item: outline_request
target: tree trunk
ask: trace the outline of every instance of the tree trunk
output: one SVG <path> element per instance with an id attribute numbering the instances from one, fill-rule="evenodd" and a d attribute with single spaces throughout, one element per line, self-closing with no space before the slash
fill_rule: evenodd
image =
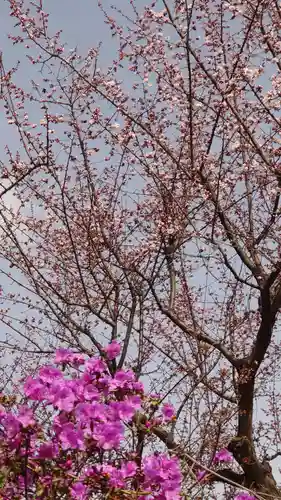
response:
<path id="1" fill-rule="evenodd" d="M 248 488 L 258 493 L 259 497 L 266 500 L 281 499 L 281 491 L 277 486 L 276 482 L 270 470 L 257 459 L 254 448 L 249 439 L 245 437 L 237 437 L 231 441 L 228 447 L 229 450 L 244 471 L 244 476 L 243 485 Z"/>

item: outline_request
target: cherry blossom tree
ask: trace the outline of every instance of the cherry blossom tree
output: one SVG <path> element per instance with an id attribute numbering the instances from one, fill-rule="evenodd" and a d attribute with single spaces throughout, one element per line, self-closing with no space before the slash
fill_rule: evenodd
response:
<path id="1" fill-rule="evenodd" d="M 85 55 L 65 44 L 62 32 L 55 32 L 41 1 L 9 0 L 11 15 L 16 21 L 10 42 L 24 50 L 28 58 L 20 63 L 33 74 L 27 89 L 17 84 L 18 67 L 10 67 L 4 53 L 1 65 L 2 101 L 9 126 L 18 131 L 19 147 L 7 147 L 1 173 L 5 192 L 12 190 L 19 203 L 16 209 L 2 202 L 0 251 L 3 261 L 2 326 L 7 334 L 2 347 L 14 356 L 21 371 L 29 370 L 62 345 L 83 353 L 102 352 L 105 345 L 116 340 L 123 346 L 112 370 L 131 368 L 147 385 L 150 391 L 160 393 L 164 402 L 172 401 L 177 411 L 169 432 L 157 426 L 153 430 L 156 448 L 160 443 L 183 460 L 187 495 L 199 491 L 207 498 L 218 498 L 218 483 L 224 486 L 226 498 L 243 488 L 254 491 L 257 498 L 281 498 L 270 464 L 280 455 L 279 390 L 280 368 L 279 310 L 281 306 L 280 213 L 280 100 L 281 8 L 276 0 L 208 1 L 163 0 L 142 8 L 134 0 L 120 2 L 108 10 L 100 3 L 108 33 L 116 47 L 111 66 L 104 67 L 101 56 L 102 46 L 90 47 Z M 228 468 L 214 467 L 216 453 L 222 449 L 230 451 L 235 460 Z M 138 452 L 142 454 L 146 436 L 140 431 Z M 139 415 L 140 430 L 145 423 L 145 416 Z M 204 471 L 198 484 L 198 469 Z"/>

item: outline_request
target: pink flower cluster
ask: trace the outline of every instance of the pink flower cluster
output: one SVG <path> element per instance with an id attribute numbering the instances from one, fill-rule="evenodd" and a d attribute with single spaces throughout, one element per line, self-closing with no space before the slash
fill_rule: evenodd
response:
<path id="1" fill-rule="evenodd" d="M 31 497 L 35 499 L 69 498 L 85 500 L 101 495 L 109 499 L 125 500 L 131 498 L 138 500 L 180 500 L 182 476 L 178 459 L 159 452 L 149 456 L 138 456 L 133 447 L 129 450 L 126 429 L 134 426 L 134 417 L 139 409 L 145 414 L 147 402 L 155 403 L 155 396 L 145 396 L 142 383 L 136 380 L 133 371 L 119 370 L 112 376 L 107 365 L 120 353 L 120 345 L 113 341 L 104 351 L 104 358 L 88 358 L 65 349 L 57 350 L 53 365 L 42 366 L 36 377 L 29 377 L 24 384 L 25 404 L 15 406 L 5 405 L 3 396 L 0 408 L 0 482 L 1 500 Z M 147 428 L 172 421 L 175 417 L 173 405 L 163 404 L 161 415 L 148 422 Z M 213 463 L 228 462 L 233 458 L 225 448 L 216 453 Z M 255 498 L 245 493 L 239 493 L 234 500 L 251 500 Z M 206 478 L 206 471 L 198 471 L 198 481 Z"/>
<path id="2" fill-rule="evenodd" d="M 4 406 L 0 407 L 0 487 L 3 500 L 32 496 L 35 500 L 62 497 L 84 500 L 103 494 L 110 498 L 126 499 L 134 497 L 140 500 L 176 500 L 180 498 L 181 476 L 180 465 L 177 458 L 161 454 L 145 456 L 140 460 L 134 451 L 128 452 L 124 445 L 126 437 L 126 426 L 133 426 L 133 418 L 137 410 L 145 411 L 145 399 L 143 384 L 137 381 L 132 371 L 119 370 L 112 376 L 109 371 L 107 363 L 119 354 L 120 346 L 115 341 L 105 349 L 105 359 L 93 357 L 88 359 L 65 349 L 59 349 L 56 353 L 54 365 L 43 366 L 36 377 L 29 377 L 24 384 L 25 404 L 13 408 Z M 164 405 L 160 419 L 164 423 L 172 419 L 175 413 L 170 405 Z"/>

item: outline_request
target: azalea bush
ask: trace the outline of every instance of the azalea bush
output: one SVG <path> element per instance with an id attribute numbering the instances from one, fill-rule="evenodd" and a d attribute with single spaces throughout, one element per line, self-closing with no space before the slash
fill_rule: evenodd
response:
<path id="1" fill-rule="evenodd" d="M 127 433 L 133 425 L 133 418 L 139 410 L 149 412 L 152 407 L 153 399 L 145 396 L 142 384 L 136 380 L 132 371 L 117 371 L 112 377 L 104 359 L 94 357 L 89 359 L 65 349 L 59 349 L 52 365 L 42 367 L 36 377 L 29 377 L 24 384 L 24 393 L 26 403 L 7 410 L 3 405 L 0 412 L 1 434 L 1 455 L 0 459 L 1 493 L 3 499 L 20 498 L 70 498 L 84 499 L 97 498 L 137 498 L 141 500 L 146 498 L 173 499 L 179 498 L 181 483 L 180 461 L 175 457 L 170 457 L 161 453 L 143 457 L 140 463 Z M 156 423 L 164 423 L 173 418 L 172 406 L 164 405 Z M 106 351 L 108 360 L 113 359 L 117 344 L 111 344 Z M 153 419 L 149 422 L 150 426 L 157 420 Z"/>
<path id="2" fill-rule="evenodd" d="M 28 377 L 24 385 L 24 403 L 11 406 L 2 395 L 0 411 L 0 495 L 3 500 L 30 498 L 38 499 L 71 498 L 83 500 L 98 498 L 152 500 L 178 500 L 183 496 L 181 462 L 177 456 L 158 452 L 144 456 L 137 452 L 130 437 L 130 431 L 138 427 L 138 415 L 140 411 L 151 416 L 145 420 L 145 431 L 148 435 L 155 426 L 165 426 L 175 418 L 173 405 L 165 404 L 155 410 L 155 396 L 146 396 L 142 383 L 136 380 L 134 373 L 130 370 L 120 370 L 110 374 L 110 363 L 121 350 L 117 342 L 113 342 L 104 351 L 104 358 L 96 357 L 89 358 L 66 349 L 57 350 L 53 365 L 43 366 L 36 376 Z M 232 457 L 227 450 L 223 449 L 215 453 L 214 464 L 231 461 Z M 207 480 L 206 471 L 197 471 L 198 482 Z M 255 498 L 242 492 L 234 498 L 240 500 Z"/>

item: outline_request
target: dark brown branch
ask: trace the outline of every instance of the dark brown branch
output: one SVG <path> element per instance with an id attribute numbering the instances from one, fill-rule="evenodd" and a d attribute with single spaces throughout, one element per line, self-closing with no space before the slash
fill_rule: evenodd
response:
<path id="1" fill-rule="evenodd" d="M 255 489 L 260 494 L 264 493 L 265 496 L 261 498 L 267 498 L 269 494 L 274 498 L 281 498 L 281 494 L 272 475 L 264 465 L 258 460 L 254 450 L 254 448 L 250 440 L 245 437 L 237 437 L 232 440 L 229 445 L 228 448 L 245 473 L 245 479 L 244 486 Z"/>
<path id="2" fill-rule="evenodd" d="M 252 431 L 253 409 L 254 391 L 255 377 L 258 365 L 254 363 L 253 366 L 250 362 L 248 358 L 240 360 L 240 365 L 237 369 L 238 375 L 238 382 L 237 386 L 238 392 L 238 428 L 237 435 L 239 438 L 246 437 L 252 443 Z"/>
<path id="3" fill-rule="evenodd" d="M 279 451 L 270 456 L 266 456 L 265 459 L 270 462 L 270 461 L 274 460 L 278 457 L 281 456 L 281 451 Z"/>
<path id="4" fill-rule="evenodd" d="M 162 441 L 170 451 L 174 451 L 177 456 L 185 460 L 185 461 L 189 466 L 199 470 L 199 468 L 196 464 L 185 452 L 180 445 L 175 442 L 172 436 L 172 434 L 163 429 L 159 426 L 152 426 L 150 429 L 152 433 Z M 147 417 L 143 414 L 137 412 L 133 420 L 134 424 L 140 429 L 145 431 L 147 434 L 147 429 L 145 425 L 147 421 Z"/>
<path id="5" fill-rule="evenodd" d="M 131 336 L 133 326 L 135 315 L 137 304 L 137 300 L 135 296 L 133 294 L 132 302 L 131 311 L 130 309 L 130 314 L 126 330 L 125 338 L 123 343 L 123 347 L 119 362 L 118 363 L 118 369 L 122 368 L 125 361 L 129 345 L 129 341 Z"/>
<path id="6" fill-rule="evenodd" d="M 230 243 L 243 263 L 251 272 L 254 277 L 258 280 L 263 274 L 261 266 L 257 266 L 251 259 L 243 249 L 240 244 L 237 238 L 236 232 L 231 223 L 228 219 L 224 211 L 219 202 L 216 198 L 213 189 L 208 180 L 206 175 L 202 171 L 200 171 L 201 182 L 205 186 L 216 209 L 216 213 L 218 217 L 228 239 Z"/>
<path id="7" fill-rule="evenodd" d="M 173 438 L 172 434 L 163 429 L 159 426 L 151 426 L 151 432 L 163 442 L 169 450 L 173 452 L 177 456 L 183 460 L 191 468 L 190 473 L 195 477 L 196 472 L 202 471 L 202 467 L 199 462 L 187 453 L 185 451 L 182 446 L 175 442 Z M 210 471 L 210 474 L 208 474 L 208 482 L 221 482 L 229 484 L 233 486 L 238 485 L 243 485 L 245 479 L 244 474 L 239 474 L 233 471 L 226 469 L 222 469 L 221 471 L 215 472 Z M 138 412 L 134 419 L 134 424 L 141 430 L 147 432 L 147 428 L 145 426 L 147 420 L 146 416 Z"/>
<path id="8" fill-rule="evenodd" d="M 219 244 L 213 239 L 213 242 L 220 252 L 223 258 L 224 262 L 226 266 L 230 271 L 233 275 L 235 279 L 241 283 L 246 285 L 252 288 L 259 290 L 260 288 L 259 286 L 252 283 L 249 283 L 247 280 L 240 277 L 232 266 L 227 255 L 226 254 Z"/>
<path id="9" fill-rule="evenodd" d="M 237 473 L 230 469 L 221 469 L 223 470 L 219 470 L 219 477 L 216 475 L 212 474 L 208 475 L 208 482 L 220 482 L 228 484 L 229 484 L 231 480 L 231 483 L 235 483 L 240 485 L 244 485 L 245 481 L 245 475 L 242 473 Z"/>
<path id="10" fill-rule="evenodd" d="M 158 299 L 158 305 L 163 313 L 176 325 L 184 332 L 192 337 L 209 345 L 215 348 L 224 355 L 224 357 L 232 364 L 230 365 L 236 366 L 237 362 L 233 355 L 218 341 L 212 339 L 208 336 L 199 330 L 198 332 L 192 330 L 185 325 L 173 312 L 166 308 L 162 306 Z"/>
<path id="11" fill-rule="evenodd" d="M 167 317 L 177 326 L 185 333 L 189 336 L 199 341 L 202 341 L 218 350 L 229 362 L 233 366 L 239 367 L 239 365 L 237 361 L 230 351 L 222 345 L 220 341 L 215 340 L 206 335 L 198 325 L 195 326 L 199 329 L 196 329 L 189 327 L 179 319 L 177 315 L 171 310 L 163 305 L 156 292 L 153 286 L 153 280 L 147 278 L 138 268 L 134 268 L 134 272 L 135 272 L 147 283 L 152 294 L 161 313 Z"/>
<path id="12" fill-rule="evenodd" d="M 276 269 L 270 274 L 265 283 L 261 292 L 261 322 L 250 358 L 251 365 L 255 364 L 255 368 L 257 369 L 263 360 L 270 343 L 272 336 L 273 327 L 275 322 L 277 312 L 281 303 L 281 294 L 279 290 L 273 298 L 270 289 L 280 274 L 281 270 L 280 263 L 278 263 Z"/>
<path id="13" fill-rule="evenodd" d="M 256 246 L 259 245 L 260 242 L 267 237 L 270 230 L 275 221 L 279 204 L 280 198 L 280 192 L 278 192 L 276 196 L 272 212 L 271 216 L 268 222 L 264 228 L 254 242 L 255 247 Z"/>

